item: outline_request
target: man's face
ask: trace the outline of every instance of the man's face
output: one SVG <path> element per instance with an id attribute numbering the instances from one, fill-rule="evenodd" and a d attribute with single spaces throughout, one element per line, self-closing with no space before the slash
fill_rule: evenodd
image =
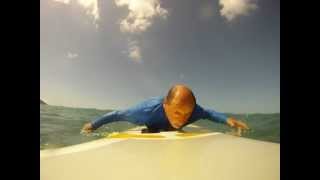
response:
<path id="1" fill-rule="evenodd" d="M 168 118 L 170 123 L 174 128 L 178 129 L 184 125 L 188 120 L 192 113 L 195 105 L 193 104 L 195 103 L 188 103 L 181 101 L 182 100 L 178 98 L 174 98 L 171 102 L 169 105 L 169 103 L 165 103 L 163 104 L 166 115 Z"/>

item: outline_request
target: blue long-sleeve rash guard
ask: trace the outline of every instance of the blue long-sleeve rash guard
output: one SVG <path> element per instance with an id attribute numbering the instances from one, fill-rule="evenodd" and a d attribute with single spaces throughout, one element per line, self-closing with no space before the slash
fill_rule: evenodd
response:
<path id="1" fill-rule="evenodd" d="M 163 103 L 164 97 L 153 97 L 146 100 L 132 107 L 125 110 L 118 110 L 107 113 L 101 117 L 96 119 L 91 122 L 93 129 L 96 129 L 105 124 L 118 121 L 127 121 L 137 125 L 145 125 L 149 128 L 164 130 L 166 130 L 170 127 L 172 127 L 169 122 L 164 111 L 163 107 Z M 222 123 L 226 123 L 227 119 L 226 114 L 217 112 L 211 109 L 207 109 L 203 108 L 197 104 L 196 105 L 190 117 L 187 122 L 184 126 L 194 122 L 200 119 L 206 119 L 210 120 L 214 122 Z"/>

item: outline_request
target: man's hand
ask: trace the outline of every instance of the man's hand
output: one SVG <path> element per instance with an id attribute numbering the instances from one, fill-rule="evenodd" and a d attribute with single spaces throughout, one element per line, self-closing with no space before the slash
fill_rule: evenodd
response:
<path id="1" fill-rule="evenodd" d="M 250 128 L 243 122 L 237 120 L 233 118 L 228 118 L 227 123 L 230 127 L 238 129 L 237 130 L 237 135 L 240 136 L 241 136 L 241 131 L 244 130 L 249 130 Z"/>
<path id="2" fill-rule="evenodd" d="M 83 133 L 87 134 L 92 132 L 93 130 L 92 124 L 89 122 L 90 123 L 86 123 L 83 127 L 81 131 L 81 133 Z"/>

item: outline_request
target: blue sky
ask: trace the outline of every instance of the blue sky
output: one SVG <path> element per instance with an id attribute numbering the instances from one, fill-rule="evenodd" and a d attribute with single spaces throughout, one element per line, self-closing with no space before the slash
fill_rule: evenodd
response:
<path id="1" fill-rule="evenodd" d="M 280 112 L 280 6 L 278 0 L 201 0 L 197 1 L 189 0 L 116 0 L 104 1 L 90 0 L 41 0 L 40 15 L 41 19 L 40 32 L 40 97 L 49 104 L 78 107 L 87 107 L 103 109 L 121 109 L 129 107 L 149 97 L 165 95 L 170 87 L 176 83 L 185 83 L 193 90 L 200 105 L 223 112 L 246 113 L 258 112 L 263 113 Z"/>

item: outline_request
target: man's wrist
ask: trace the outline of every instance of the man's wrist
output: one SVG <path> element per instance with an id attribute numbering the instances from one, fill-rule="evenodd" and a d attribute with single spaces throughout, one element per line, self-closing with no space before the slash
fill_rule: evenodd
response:
<path id="1" fill-rule="evenodd" d="M 95 130 L 96 128 L 94 123 L 93 122 L 89 122 L 90 125 L 92 130 Z"/>
<path id="2" fill-rule="evenodd" d="M 236 120 L 232 117 L 228 117 L 230 118 L 227 118 L 226 122 L 230 127 L 234 127 L 235 123 Z"/>

